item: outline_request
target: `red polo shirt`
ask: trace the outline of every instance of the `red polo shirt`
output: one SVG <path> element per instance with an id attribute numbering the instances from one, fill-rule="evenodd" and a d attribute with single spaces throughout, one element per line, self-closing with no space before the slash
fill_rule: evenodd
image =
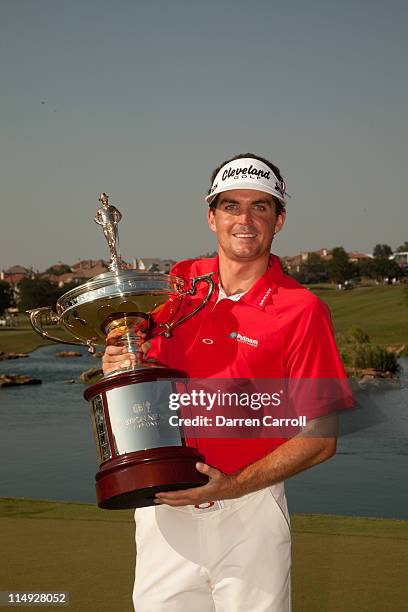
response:
<path id="1" fill-rule="evenodd" d="M 182 261 L 174 266 L 171 273 L 188 280 L 194 277 L 212 272 L 217 288 L 210 300 L 197 314 L 174 330 L 172 338 L 157 337 L 151 340 L 152 348 L 149 354 L 168 366 L 186 371 L 190 378 L 217 378 L 342 379 L 346 377 L 335 342 L 328 308 L 319 298 L 283 272 L 278 258 L 271 254 L 268 271 L 237 301 L 222 299 L 217 304 L 218 290 L 218 258 Z M 227 473 L 231 473 L 259 459 L 285 442 L 286 438 L 199 438 L 197 442 L 199 450 L 204 454 L 207 462 Z M 208 285 L 200 282 L 196 296 L 187 299 L 182 308 L 188 313 L 201 302 L 207 291 Z M 344 396 L 344 407 L 353 405 L 351 396 Z"/>

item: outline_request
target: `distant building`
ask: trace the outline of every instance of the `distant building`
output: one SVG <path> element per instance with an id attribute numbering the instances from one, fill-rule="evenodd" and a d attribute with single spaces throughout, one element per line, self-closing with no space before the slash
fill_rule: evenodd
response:
<path id="1" fill-rule="evenodd" d="M 293 256 L 284 256 L 280 258 L 285 264 L 289 273 L 300 272 L 300 266 L 308 261 L 311 255 L 316 255 L 326 262 L 330 261 L 332 257 L 332 251 L 326 248 L 322 248 L 315 251 L 305 251 Z M 350 252 L 347 252 L 348 258 L 350 262 L 357 263 L 363 260 L 369 259 L 373 256 L 355 251 Z"/>
<path id="2" fill-rule="evenodd" d="M 332 257 L 331 252 L 332 251 L 326 248 L 323 248 L 316 251 L 310 252 L 312 253 L 319 256 L 320 257 L 324 260 L 329 261 Z"/>
<path id="3" fill-rule="evenodd" d="M 101 259 L 96 260 L 80 260 L 75 263 L 71 267 L 74 272 L 81 271 L 85 273 L 86 276 L 88 276 L 90 270 L 95 271 L 98 273 L 106 272 L 108 269 L 108 263 Z"/>
<path id="4" fill-rule="evenodd" d="M 303 255 L 300 254 L 293 256 L 281 256 L 280 258 L 281 260 L 285 265 L 289 273 L 298 272 L 299 272 L 301 263 L 302 263 L 302 256 Z"/>
<path id="5" fill-rule="evenodd" d="M 24 278 L 33 278 L 34 274 L 32 270 L 19 265 L 15 265 L 7 269 L 0 272 L 0 280 L 4 280 L 8 282 L 12 285 L 16 285 Z"/>
<path id="6" fill-rule="evenodd" d="M 408 251 L 404 252 L 397 252 L 393 253 L 390 257 L 390 259 L 394 260 L 400 267 L 405 268 L 408 264 Z"/>
<path id="7" fill-rule="evenodd" d="M 371 255 L 358 252 L 349 252 L 347 253 L 349 261 L 353 263 L 358 263 L 364 260 L 371 259 L 373 259 Z"/>
<path id="8" fill-rule="evenodd" d="M 47 268 L 47 272 L 51 274 L 55 273 L 55 274 L 59 275 L 57 274 L 62 270 L 70 271 L 71 270 L 71 266 L 61 261 L 56 262 L 58 263 L 52 265 Z"/>
<path id="9" fill-rule="evenodd" d="M 132 268 L 138 271 L 159 272 L 167 274 L 176 262 L 170 259 L 146 258 L 139 258 L 133 260 Z"/>
<path id="10" fill-rule="evenodd" d="M 331 252 L 328 248 L 323 248 L 316 251 L 303 251 L 296 255 L 292 256 L 284 256 L 279 258 L 285 263 L 287 269 L 290 273 L 299 272 L 300 270 L 300 266 L 308 261 L 309 257 L 313 254 L 318 256 L 324 261 L 329 261 L 331 258 Z"/>
<path id="11" fill-rule="evenodd" d="M 59 287 L 63 287 L 64 285 L 74 283 L 79 285 L 100 274 L 108 271 L 108 265 L 103 260 L 99 259 L 100 260 L 82 260 L 78 261 L 71 266 L 69 266 L 60 262 L 47 269 L 50 270 L 58 270 L 63 266 L 71 269 L 70 270 L 61 274 L 49 273 L 49 272 L 41 274 L 40 278 L 56 283 Z"/>
<path id="12" fill-rule="evenodd" d="M 72 265 L 72 273 L 63 274 L 61 280 L 63 284 L 72 283 L 81 284 L 86 282 L 94 277 L 107 272 L 109 270 L 108 263 L 101 259 L 96 260 L 82 260 L 78 261 Z"/>

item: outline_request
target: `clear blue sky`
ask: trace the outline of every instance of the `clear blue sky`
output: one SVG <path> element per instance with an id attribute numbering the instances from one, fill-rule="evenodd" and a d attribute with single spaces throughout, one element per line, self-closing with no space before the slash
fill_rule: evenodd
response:
<path id="1" fill-rule="evenodd" d="M 1 176 L 0 269 L 18 263 L 41 269 L 61 259 L 69 264 L 79 258 L 108 257 L 101 230 L 93 223 L 99 191 L 107 191 L 124 216 L 120 228 L 122 256 L 187 258 L 216 248 L 206 224 L 203 198 L 209 186 L 209 174 L 218 163 L 239 152 L 253 151 L 268 157 L 282 168 L 290 194 L 287 224 L 274 249 L 279 254 L 293 254 L 302 250 L 341 245 L 368 252 L 379 241 L 395 247 L 408 238 L 408 212 L 405 184 L 408 146 L 407 3 L 402 1 L 352 0 L 268 1 L 181 0 L 142 2 L 135 0 L 1 0 L 0 7 L 1 85 L 0 98 Z"/>

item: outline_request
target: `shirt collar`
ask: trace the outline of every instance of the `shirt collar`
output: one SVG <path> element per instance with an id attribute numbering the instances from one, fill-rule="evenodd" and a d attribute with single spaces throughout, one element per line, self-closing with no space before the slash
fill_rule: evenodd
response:
<path id="1" fill-rule="evenodd" d="M 218 284 L 218 293 L 217 304 L 220 300 L 224 299 L 228 299 L 234 301 L 239 301 L 240 299 L 247 291 L 246 291 L 228 296 L 227 295 L 220 282 Z"/>
<path id="2" fill-rule="evenodd" d="M 282 268 L 279 259 L 276 255 L 270 254 L 267 271 L 255 283 L 239 300 L 238 304 L 245 304 L 264 310 L 267 304 L 271 301 L 273 293 L 275 292 L 283 276 Z M 219 263 L 218 256 L 208 261 L 206 266 L 205 273 L 213 272 L 213 279 L 216 284 L 220 283 L 218 269 Z M 217 296 L 213 296 L 213 299 L 217 300 Z"/>
<path id="3" fill-rule="evenodd" d="M 240 302 L 253 306 L 261 310 L 264 310 L 266 306 L 271 300 L 283 276 L 282 268 L 279 259 L 276 255 L 270 254 L 270 256 L 267 270 L 261 278 L 241 297 Z"/>

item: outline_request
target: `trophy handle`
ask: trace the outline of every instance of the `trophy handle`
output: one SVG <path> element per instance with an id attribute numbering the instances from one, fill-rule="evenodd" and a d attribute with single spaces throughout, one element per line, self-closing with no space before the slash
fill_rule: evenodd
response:
<path id="1" fill-rule="evenodd" d="M 89 341 L 85 343 L 75 336 L 77 338 L 77 342 L 55 337 L 47 331 L 43 329 L 41 322 L 41 316 L 47 315 L 53 324 L 59 323 L 59 317 L 53 311 L 51 307 L 41 307 L 35 309 L 27 310 L 26 313 L 28 315 L 32 328 L 40 335 L 44 338 L 59 343 L 65 343 L 63 344 L 86 346 L 90 353 L 94 353 L 96 349 L 94 345 Z"/>
<path id="2" fill-rule="evenodd" d="M 208 289 L 207 294 L 201 303 L 187 315 L 176 321 L 168 323 L 161 323 L 161 327 L 165 329 L 157 335 L 163 335 L 167 338 L 171 337 L 174 328 L 189 319 L 205 306 L 213 294 L 215 289 L 215 284 L 213 278 L 213 271 L 211 273 L 195 277 L 191 281 L 192 286 L 190 290 L 184 293 L 184 295 L 195 295 L 197 288 L 197 284 L 201 281 L 208 283 Z"/>

